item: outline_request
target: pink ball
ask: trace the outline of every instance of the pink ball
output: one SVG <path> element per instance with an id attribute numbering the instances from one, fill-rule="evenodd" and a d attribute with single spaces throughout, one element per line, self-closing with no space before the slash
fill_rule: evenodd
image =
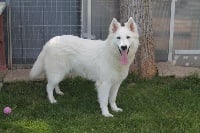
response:
<path id="1" fill-rule="evenodd" d="M 7 106 L 8 107 L 5 107 L 3 111 L 5 115 L 6 114 L 10 114 L 12 110 L 11 108 Z"/>

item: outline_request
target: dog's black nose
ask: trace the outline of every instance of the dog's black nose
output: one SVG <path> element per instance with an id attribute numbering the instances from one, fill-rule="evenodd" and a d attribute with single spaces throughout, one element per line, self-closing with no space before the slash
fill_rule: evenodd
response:
<path id="1" fill-rule="evenodd" d="M 121 46 L 122 51 L 123 50 L 126 50 L 127 48 L 127 46 L 125 45 L 123 46 Z"/>

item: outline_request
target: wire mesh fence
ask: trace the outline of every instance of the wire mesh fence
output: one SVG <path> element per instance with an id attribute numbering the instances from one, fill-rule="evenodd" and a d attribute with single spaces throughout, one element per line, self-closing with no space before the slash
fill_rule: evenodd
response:
<path id="1" fill-rule="evenodd" d="M 109 26 L 111 21 L 114 17 L 119 20 L 119 1 L 117 0 L 93 0 L 92 3 L 92 24 L 91 26 L 92 32 L 91 32 L 93 36 L 97 39 L 105 39 L 107 37 L 108 33 Z"/>
<path id="2" fill-rule="evenodd" d="M 99 39 L 104 39 L 107 37 L 109 25 L 113 17 L 117 18 L 119 21 L 120 11 L 119 12 L 120 2 L 119 0 L 10 0 L 11 12 L 11 27 L 12 56 L 13 64 L 32 64 L 37 57 L 43 46 L 47 40 L 54 36 L 65 34 L 71 34 L 84 37 L 84 38 Z M 174 50 L 199 50 L 200 48 L 200 4 L 199 0 L 178 0 L 176 3 L 175 26 L 174 33 Z M 170 29 L 171 4 L 171 0 L 154 0 L 153 3 L 153 34 L 155 42 L 156 61 L 167 61 L 168 53 Z"/>
<path id="3" fill-rule="evenodd" d="M 174 26 L 174 54 L 173 63 L 176 64 L 184 66 L 194 66 L 199 67 L 200 65 L 200 1 L 198 0 L 189 0 L 191 1 L 184 0 L 180 0 L 176 2 L 176 12 Z"/>
<path id="4" fill-rule="evenodd" d="M 108 30 L 110 23 L 113 18 L 115 18 L 119 20 L 119 0 L 88 0 L 92 2 L 88 2 L 87 0 L 83 1 L 83 16 L 82 20 L 83 24 L 82 31 L 82 37 L 86 38 L 97 39 L 106 39 L 106 38 L 108 34 Z M 91 10 L 91 12 L 89 11 L 88 13 L 88 10 Z M 89 21 L 91 22 L 88 22 Z"/>
<path id="5" fill-rule="evenodd" d="M 176 11 L 175 20 L 175 24 L 174 31 L 175 29 L 174 36 L 174 49 L 185 50 L 200 50 L 200 1 L 198 0 L 189 0 L 191 1 L 185 0 L 180 0 L 176 2 Z"/>
<path id="6" fill-rule="evenodd" d="M 50 39 L 51 37 L 60 35 L 65 34 L 71 34 L 80 36 L 81 30 L 81 4 L 80 0 L 23 0 L 10 0 L 11 12 L 11 28 L 12 50 L 12 58 L 13 64 L 32 64 L 38 55 L 46 41 Z"/>
<path id="7" fill-rule="evenodd" d="M 152 13 L 153 15 L 153 33 L 155 44 L 155 48 L 156 60 L 159 61 L 167 61 L 168 55 L 169 36 L 170 34 L 169 28 L 170 26 L 170 14 L 171 4 L 171 0 L 154 0 L 153 3 Z"/>

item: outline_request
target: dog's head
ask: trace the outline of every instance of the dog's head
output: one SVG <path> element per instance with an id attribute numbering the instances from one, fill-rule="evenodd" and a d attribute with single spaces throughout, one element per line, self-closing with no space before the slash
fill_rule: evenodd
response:
<path id="1" fill-rule="evenodd" d="M 117 48 L 119 53 L 121 56 L 120 60 L 122 64 L 127 64 L 128 62 L 128 56 L 129 52 L 133 54 L 134 57 L 136 51 L 138 47 L 139 43 L 139 37 L 137 27 L 135 22 L 131 16 L 127 22 L 126 22 L 124 26 L 121 26 L 121 25 L 114 17 L 110 25 L 109 31 L 112 36 L 112 44 Z"/>

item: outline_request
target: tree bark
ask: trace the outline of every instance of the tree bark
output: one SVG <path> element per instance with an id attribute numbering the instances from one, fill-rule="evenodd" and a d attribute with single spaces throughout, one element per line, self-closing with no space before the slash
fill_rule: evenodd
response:
<path id="1" fill-rule="evenodd" d="M 138 26 L 138 30 L 140 35 L 140 46 L 137 51 L 136 56 L 135 62 L 131 65 L 130 72 L 134 72 L 138 73 L 141 77 L 146 78 L 150 78 L 156 75 L 157 73 L 157 69 L 155 61 L 154 46 L 153 36 L 152 21 L 152 0 L 121 0 L 120 3 L 120 19 L 121 23 L 126 22 L 129 17 L 133 17 L 136 22 Z"/>

